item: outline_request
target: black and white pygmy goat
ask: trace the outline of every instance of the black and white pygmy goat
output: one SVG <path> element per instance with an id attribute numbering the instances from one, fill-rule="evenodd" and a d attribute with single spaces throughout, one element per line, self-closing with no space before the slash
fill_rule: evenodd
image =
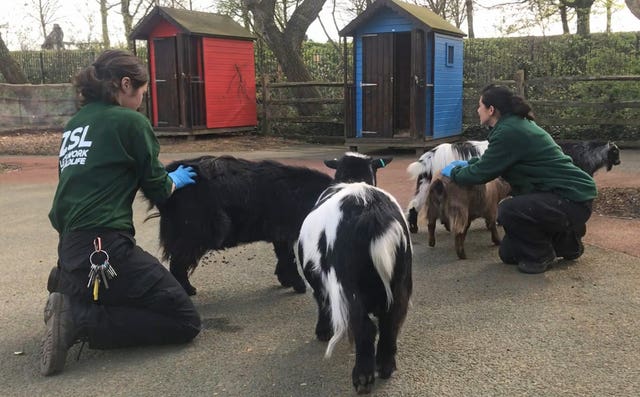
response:
<path id="1" fill-rule="evenodd" d="M 357 153 L 347 153 L 339 160 L 324 161 L 326 165 L 336 171 L 334 184 L 321 194 L 314 208 L 305 219 L 301 228 L 296 253 L 306 278 L 313 289 L 318 308 L 318 319 L 315 331 L 318 340 L 329 341 L 325 357 L 330 356 L 337 341 L 349 332 L 355 340 L 356 360 L 352 373 L 352 381 L 357 393 L 369 393 L 374 382 L 376 369 L 380 378 L 388 378 L 396 368 L 397 337 L 406 316 L 412 289 L 412 248 L 409 231 L 401 208 L 393 196 L 376 186 L 376 170 L 391 162 L 391 158 L 374 159 Z M 369 318 L 370 313 L 378 319 L 378 326 Z M 375 342 L 378 332 L 379 336 L 376 350 Z"/>
<path id="2" fill-rule="evenodd" d="M 441 171 L 448 164 L 454 160 L 468 160 L 473 157 L 478 157 L 483 154 L 488 146 L 488 141 L 462 141 L 453 143 L 443 143 L 423 154 L 418 161 L 412 163 L 408 166 L 407 171 L 413 178 L 416 178 L 416 187 L 414 195 L 407 208 L 407 218 L 410 230 L 413 234 L 418 232 L 418 214 L 421 208 L 425 207 L 431 181 L 434 175 Z"/>

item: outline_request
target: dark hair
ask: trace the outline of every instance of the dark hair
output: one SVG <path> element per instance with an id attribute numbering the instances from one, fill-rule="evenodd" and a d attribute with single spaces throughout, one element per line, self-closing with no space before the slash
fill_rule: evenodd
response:
<path id="1" fill-rule="evenodd" d="M 103 101 L 109 103 L 116 103 L 116 94 L 120 88 L 121 80 L 125 77 L 130 77 L 134 90 L 149 82 L 147 70 L 139 58 L 128 52 L 121 50 L 106 50 L 100 54 L 94 63 L 77 74 L 74 79 L 74 84 L 78 92 L 81 96 L 82 105 L 86 104 L 90 102 Z"/>
<path id="2" fill-rule="evenodd" d="M 506 87 L 491 84 L 481 90 L 481 102 L 487 107 L 492 106 L 499 111 L 501 115 L 512 114 L 531 120 L 534 120 L 534 116 L 531 107 L 522 96 L 516 95 Z"/>

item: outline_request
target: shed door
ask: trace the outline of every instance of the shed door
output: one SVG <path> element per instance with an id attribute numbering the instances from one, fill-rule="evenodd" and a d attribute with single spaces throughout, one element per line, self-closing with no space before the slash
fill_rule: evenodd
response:
<path id="1" fill-rule="evenodd" d="M 179 93 L 177 75 L 177 63 L 176 58 L 177 54 L 176 37 L 154 39 L 154 62 L 156 70 L 155 79 L 156 92 L 155 96 L 157 103 L 157 118 L 159 127 L 174 127 L 180 125 Z"/>
<path id="2" fill-rule="evenodd" d="M 363 137 L 392 137 L 393 131 L 393 33 L 366 35 L 362 37 L 363 55 L 362 54 L 363 63 L 362 68 L 363 72 L 362 81 L 362 97 Z"/>
<path id="3" fill-rule="evenodd" d="M 426 93 L 427 89 L 426 72 L 426 50 L 425 31 L 415 28 L 412 32 L 412 57 L 411 68 L 412 82 L 410 92 L 410 124 L 411 136 L 418 138 L 423 138 L 425 134 L 427 113 L 426 108 Z"/>

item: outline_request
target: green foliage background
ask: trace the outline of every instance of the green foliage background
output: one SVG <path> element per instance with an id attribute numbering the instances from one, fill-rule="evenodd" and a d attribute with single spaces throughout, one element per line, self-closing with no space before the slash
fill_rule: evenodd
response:
<path id="1" fill-rule="evenodd" d="M 470 39 L 464 40 L 464 85 L 466 134 L 470 136 L 487 135 L 475 125 L 475 108 L 470 104 L 477 103 L 478 90 L 488 83 L 501 80 L 512 80 L 516 69 L 524 70 L 527 83 L 525 95 L 531 102 L 549 100 L 572 102 L 620 103 L 640 100 L 640 82 L 568 82 L 562 85 L 542 84 L 538 79 L 547 77 L 578 76 L 640 75 L 640 31 L 609 34 L 593 34 L 587 37 L 572 35 L 536 37 Z M 640 140 L 640 119 L 637 126 L 620 126 L 619 120 L 636 120 L 639 107 L 622 109 L 603 105 L 595 111 L 589 107 L 550 106 L 533 109 L 539 114 L 554 119 L 584 119 L 586 125 L 544 125 L 556 137 L 571 139 L 590 139 L 603 138 L 623 140 Z M 63 51 L 19 51 L 11 53 L 20 65 L 31 83 L 68 83 L 76 72 L 93 61 L 100 51 L 94 50 L 67 50 Z M 344 79 L 343 50 L 341 46 L 328 43 L 305 42 L 301 49 L 302 56 L 314 81 L 340 82 Z M 270 82 L 286 81 L 271 51 L 262 42 L 256 42 L 256 79 L 258 83 L 266 73 Z M 326 98 L 342 98 L 342 88 L 320 88 L 321 95 Z M 342 118 L 342 106 L 331 105 L 318 108 L 332 117 Z M 140 47 L 137 54 L 146 62 L 146 48 Z M 287 97 L 286 89 L 276 94 Z M 346 70 L 351 75 L 351 63 Z M 353 62 L 350 53 L 347 62 Z M 326 128 L 320 125 L 313 130 Z"/>

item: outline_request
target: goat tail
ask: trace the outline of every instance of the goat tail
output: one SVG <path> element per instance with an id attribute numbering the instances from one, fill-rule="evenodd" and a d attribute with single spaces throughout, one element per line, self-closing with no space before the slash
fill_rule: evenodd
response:
<path id="1" fill-rule="evenodd" d="M 429 199 L 430 197 L 429 204 L 435 200 L 439 203 L 446 199 L 446 189 L 443 180 L 439 178 L 432 182 L 429 192 Z"/>
<path id="2" fill-rule="evenodd" d="M 326 275 L 325 282 L 325 291 L 329 302 L 330 314 L 333 331 L 333 335 L 328 344 L 325 354 L 325 358 L 329 358 L 332 354 L 337 342 L 342 339 L 347 332 L 349 323 L 349 305 L 342 286 L 338 280 L 333 266 Z"/>
<path id="3" fill-rule="evenodd" d="M 419 181 L 419 185 L 416 190 L 415 196 L 411 199 L 407 208 L 409 210 L 414 209 L 417 213 L 424 206 L 427 201 L 430 182 L 426 180 L 422 180 L 424 181 Z"/>
<path id="4" fill-rule="evenodd" d="M 410 174 L 412 178 L 418 178 L 421 174 L 426 173 L 430 170 L 428 168 L 427 166 L 424 162 L 420 161 L 416 161 L 409 164 L 406 170 L 408 174 Z"/>

